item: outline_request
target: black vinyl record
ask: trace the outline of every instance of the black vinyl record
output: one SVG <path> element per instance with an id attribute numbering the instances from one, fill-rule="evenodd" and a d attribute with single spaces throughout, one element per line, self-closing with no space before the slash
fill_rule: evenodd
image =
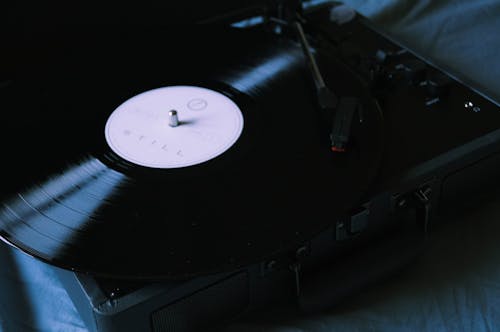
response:
<path id="1" fill-rule="evenodd" d="M 44 261 L 65 268 L 106 277 L 144 279 L 182 278 L 235 269 L 299 246 L 326 228 L 358 204 L 372 181 L 379 163 L 382 137 L 380 113 L 360 82 L 342 65 L 325 57 L 321 62 L 329 84 L 338 95 L 355 95 L 363 101 L 363 123 L 355 122 L 353 145 L 346 155 L 338 156 L 330 151 L 325 127 L 314 97 L 314 90 L 300 45 L 263 29 L 243 30 L 215 27 L 102 27 L 74 26 L 34 32 L 11 32 L 7 39 L 10 51 L 3 55 L 11 66 L 1 71 L 0 105 L 2 118 L 1 136 L 3 153 L 1 178 L 0 235 L 3 240 Z M 220 92 L 236 103 L 243 114 L 244 126 L 240 137 L 226 152 L 210 160 L 193 166 L 167 169 L 139 166 L 120 157 L 106 143 L 104 127 L 111 113 L 126 100 L 145 91 L 176 85 L 204 87 Z"/>

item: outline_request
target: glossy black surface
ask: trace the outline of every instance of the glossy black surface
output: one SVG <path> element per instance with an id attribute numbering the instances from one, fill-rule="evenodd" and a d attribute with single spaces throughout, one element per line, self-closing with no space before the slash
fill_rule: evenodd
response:
<path id="1" fill-rule="evenodd" d="M 2 162 L 1 180 L 0 235 L 4 240 L 39 258 L 52 264 L 105 277 L 150 279 L 181 278 L 233 269 L 297 247 L 328 226 L 358 202 L 377 172 L 382 147 L 380 114 L 361 83 L 339 62 L 323 60 L 325 74 L 337 78 L 330 84 L 338 95 L 359 96 L 363 102 L 364 122 L 353 127 L 354 140 L 349 153 L 341 156 L 331 154 L 327 137 L 330 123 L 325 124 L 314 99 L 314 90 L 299 45 L 265 31 L 231 30 L 205 26 L 197 28 L 177 27 L 102 27 L 74 26 L 36 32 L 9 31 L 6 37 L 9 51 L 2 55 L 10 65 L 2 71 L 6 84 L 0 91 Z M 239 105 L 244 114 L 245 126 L 242 136 L 234 146 L 220 157 L 196 166 L 171 170 L 148 169 L 130 164 L 111 152 L 104 140 L 104 125 L 110 113 L 125 100 L 145 90 L 176 84 L 188 84 L 209 87 L 225 93 Z"/>

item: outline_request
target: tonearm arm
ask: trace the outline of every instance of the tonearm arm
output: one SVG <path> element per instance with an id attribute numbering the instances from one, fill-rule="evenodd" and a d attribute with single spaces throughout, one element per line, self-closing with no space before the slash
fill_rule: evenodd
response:
<path id="1" fill-rule="evenodd" d="M 359 106 L 359 102 L 357 98 L 349 97 L 339 97 L 333 92 L 329 88 L 326 84 L 317 63 L 301 24 L 298 18 L 293 23 L 297 32 L 303 51 L 309 66 L 315 86 L 318 104 L 323 111 L 326 112 L 328 117 L 332 119 L 332 126 L 330 134 L 331 151 L 336 152 L 344 152 L 349 142 L 352 120 L 355 113 L 357 113 Z"/>

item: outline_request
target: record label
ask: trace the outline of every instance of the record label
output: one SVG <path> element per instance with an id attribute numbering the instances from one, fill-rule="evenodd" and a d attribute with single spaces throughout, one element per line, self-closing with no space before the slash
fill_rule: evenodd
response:
<path id="1" fill-rule="evenodd" d="M 110 115 L 105 127 L 105 135 L 107 143 L 114 152 L 126 160 L 135 164 L 147 167 L 168 169 L 186 167 L 202 163 L 219 156 L 231 147 L 238 139 L 242 133 L 244 121 L 241 110 L 231 99 L 219 92 L 205 88 L 193 86 L 170 86 L 147 91 L 133 97 L 124 102 Z"/>

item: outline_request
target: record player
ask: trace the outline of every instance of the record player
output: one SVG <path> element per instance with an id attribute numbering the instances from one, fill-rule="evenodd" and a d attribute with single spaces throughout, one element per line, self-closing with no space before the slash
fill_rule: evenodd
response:
<path id="1" fill-rule="evenodd" d="M 494 187 L 499 159 L 500 139 L 498 104 L 452 73 L 447 72 L 385 35 L 364 18 L 338 3 L 251 1 L 241 7 L 223 3 L 179 17 L 186 22 L 218 23 L 177 28 L 154 21 L 140 24 L 127 19 L 120 25 L 48 24 L 39 29 L 9 32 L 6 37 L 12 50 L 4 55 L 13 66 L 2 71 L 1 100 L 8 126 L 3 126 L 1 135 L 9 162 L 3 164 L 0 238 L 34 257 L 54 265 L 81 315 L 91 331 L 180 331 L 209 330 L 275 301 L 295 301 L 303 311 L 314 311 L 333 304 L 348 294 L 409 263 L 418 254 L 435 219 L 460 204 L 471 203 L 471 195 Z"/>

